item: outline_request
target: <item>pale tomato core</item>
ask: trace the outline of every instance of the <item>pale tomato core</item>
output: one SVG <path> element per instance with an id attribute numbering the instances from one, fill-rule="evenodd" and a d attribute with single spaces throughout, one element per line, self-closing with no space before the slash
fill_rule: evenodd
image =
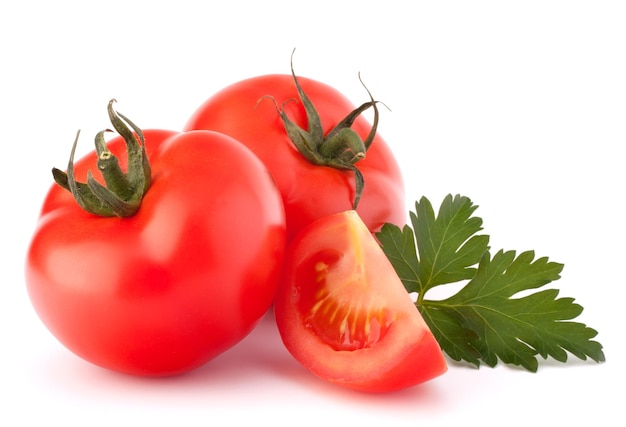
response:
<path id="1" fill-rule="evenodd" d="M 300 289 L 299 305 L 304 317 L 305 326 L 313 331 L 317 336 L 334 349 L 349 351 L 372 347 L 383 338 L 394 320 L 393 313 L 386 305 L 384 300 L 375 297 L 376 293 L 369 292 L 370 284 L 364 264 L 364 258 L 360 252 L 346 258 L 340 251 L 324 250 L 312 254 L 299 265 L 296 275 L 296 283 L 306 283 L 306 287 Z M 351 239 L 360 240 L 361 238 L 357 230 L 352 230 L 349 234 Z M 362 245 L 356 241 L 352 247 L 359 252 Z M 315 283 L 314 287 L 309 285 Z"/>

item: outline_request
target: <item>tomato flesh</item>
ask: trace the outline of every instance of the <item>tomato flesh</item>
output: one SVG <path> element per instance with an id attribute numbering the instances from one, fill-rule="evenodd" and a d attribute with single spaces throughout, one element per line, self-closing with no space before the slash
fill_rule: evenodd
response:
<path id="1" fill-rule="evenodd" d="M 338 350 L 354 350 L 371 347 L 383 338 L 393 320 L 390 311 L 384 307 L 381 301 L 373 298 L 374 294 L 370 292 L 366 281 L 362 280 L 363 271 L 354 271 L 357 268 L 361 270 L 362 264 L 353 263 L 334 250 L 320 253 L 298 266 L 295 279 L 301 283 L 315 283 L 311 288 L 302 289 L 298 307 L 301 312 L 306 314 L 303 318 L 306 327 L 311 329 L 327 344 Z M 346 267 L 352 267 L 353 271 L 342 271 Z M 351 264 L 344 267 L 339 264 Z"/>
<path id="2" fill-rule="evenodd" d="M 348 211 L 323 218 L 313 223 L 299 234 L 288 248 L 283 278 L 274 305 L 277 324 L 285 346 L 298 361 L 315 375 L 344 387 L 371 392 L 387 392 L 412 386 L 439 376 L 447 370 L 447 364 L 439 346 L 379 245 L 355 211 Z"/>

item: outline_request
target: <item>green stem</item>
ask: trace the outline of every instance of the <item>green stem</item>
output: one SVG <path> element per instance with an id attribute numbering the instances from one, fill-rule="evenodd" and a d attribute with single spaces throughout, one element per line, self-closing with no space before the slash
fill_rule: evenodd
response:
<path id="1" fill-rule="evenodd" d="M 352 208 L 356 209 L 361 198 L 365 183 L 362 174 L 355 164 L 366 157 L 366 152 L 375 138 L 379 119 L 378 102 L 374 100 L 368 89 L 364 86 L 371 100 L 364 103 L 349 114 L 324 136 L 320 115 L 300 85 L 293 68 L 293 53 L 292 51 L 291 71 L 300 99 L 304 107 L 307 119 L 307 129 L 303 129 L 291 120 L 285 112 L 284 103 L 280 109 L 275 102 L 276 109 L 282 120 L 289 138 L 302 155 L 310 162 L 317 165 L 331 167 L 342 170 L 352 171 L 355 178 L 355 196 L 352 202 Z M 373 125 L 367 137 L 364 141 L 351 127 L 356 119 L 369 108 L 374 108 L 374 118 Z"/>
<path id="2" fill-rule="evenodd" d="M 97 167 L 104 179 L 106 186 L 101 185 L 88 170 L 87 183 L 77 182 L 74 176 L 74 157 L 80 131 L 78 131 L 72 148 L 66 173 L 56 168 L 52 170 L 54 180 L 62 187 L 70 191 L 79 205 L 86 211 L 96 215 L 108 217 L 112 216 L 127 217 L 134 215 L 138 209 L 151 181 L 151 171 L 148 159 L 146 155 L 143 133 L 134 123 L 124 116 L 114 111 L 113 107 L 114 99 L 108 103 L 108 112 L 112 125 L 125 140 L 128 159 L 128 165 L 126 173 L 120 168 L 118 159 L 108 148 L 104 140 L 104 133 L 111 130 L 103 130 L 96 135 L 95 142 L 97 158 Z"/>

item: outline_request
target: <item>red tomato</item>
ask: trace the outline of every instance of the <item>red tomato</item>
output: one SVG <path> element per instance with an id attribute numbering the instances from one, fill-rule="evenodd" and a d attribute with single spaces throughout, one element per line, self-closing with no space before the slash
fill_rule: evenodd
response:
<path id="1" fill-rule="evenodd" d="M 146 130 L 145 145 L 152 169 L 152 182 L 137 213 L 127 218 L 95 216 L 81 209 L 68 191 L 56 185 L 51 188 L 43 206 L 40 220 L 29 249 L 26 268 L 27 288 L 34 307 L 43 322 L 62 344 L 79 356 L 99 366 L 120 372 L 139 375 L 173 375 L 198 367 L 235 344 L 250 332 L 271 305 L 278 284 L 286 237 L 284 213 L 280 196 L 264 165 L 248 150 L 228 136 L 208 131 L 180 133 L 158 130 Z M 77 181 L 85 181 L 88 170 L 97 171 L 93 153 L 75 163 Z M 121 137 L 116 137 L 107 145 L 125 167 L 125 144 Z"/>
<path id="2" fill-rule="evenodd" d="M 442 351 L 379 245 L 354 210 L 321 218 L 303 230 L 290 244 L 286 255 L 283 279 L 274 304 L 277 325 L 286 348 L 305 367 L 318 377 L 347 388 L 370 392 L 388 392 L 412 386 L 439 376 L 448 369 Z"/>
<path id="3" fill-rule="evenodd" d="M 265 75 L 241 81 L 225 88 L 211 97 L 196 110 L 186 125 L 185 130 L 200 129 L 215 130 L 232 136 L 247 146 L 265 163 L 278 185 L 286 210 L 288 241 L 302 228 L 318 218 L 351 209 L 355 198 L 355 174 L 351 171 L 313 164 L 302 155 L 291 140 L 276 108 L 281 108 L 294 123 L 305 129 L 308 125 L 307 114 L 292 75 Z M 356 209 L 371 231 L 378 231 L 386 221 L 400 226 L 405 224 L 406 214 L 403 181 L 398 165 L 389 148 L 380 135 L 376 135 L 364 158 L 355 164 L 364 178 L 364 190 Z M 348 99 L 335 89 L 325 84 L 298 76 L 298 82 L 316 109 L 325 135 L 355 109 Z M 363 140 L 367 138 L 372 127 L 364 117 L 359 115 L 351 127 Z"/>

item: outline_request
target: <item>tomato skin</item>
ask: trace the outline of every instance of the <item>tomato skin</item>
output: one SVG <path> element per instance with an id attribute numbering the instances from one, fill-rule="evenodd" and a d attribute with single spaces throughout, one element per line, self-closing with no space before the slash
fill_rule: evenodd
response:
<path id="1" fill-rule="evenodd" d="M 247 149 L 227 136 L 207 131 L 179 133 L 157 130 L 145 130 L 146 148 L 152 167 L 152 182 L 137 213 L 129 218 L 104 218 L 84 212 L 67 191 L 56 185 L 51 188 L 44 202 L 39 223 L 29 248 L 26 264 L 27 289 L 35 310 L 49 330 L 73 353 L 101 367 L 128 374 L 154 376 L 179 374 L 201 366 L 239 341 L 251 331 L 271 305 L 278 283 L 286 239 L 284 212 L 280 196 L 264 165 Z M 97 171 L 93 153 L 75 163 L 76 179 L 84 182 L 87 170 Z M 125 167 L 124 141 L 119 136 L 108 143 L 109 148 Z"/>
<path id="2" fill-rule="evenodd" d="M 209 98 L 195 111 L 185 126 L 185 130 L 198 129 L 214 130 L 230 135 L 250 148 L 267 166 L 277 183 L 285 206 L 289 241 L 304 227 L 315 220 L 328 215 L 351 209 L 355 194 L 354 172 L 312 164 L 298 151 L 288 136 L 283 123 L 275 107 L 283 107 L 290 119 L 303 128 L 307 128 L 306 114 L 295 85 L 292 75 L 273 74 L 250 78 L 230 85 Z M 357 210 L 371 231 L 377 231 L 387 222 L 401 226 L 405 224 L 406 214 L 402 175 L 393 154 L 381 136 L 377 134 L 365 158 L 354 165 L 363 173 L 365 185 Z M 351 102 L 337 90 L 323 83 L 303 77 L 298 77 L 299 83 L 319 113 L 325 134 L 355 109 Z M 364 141 L 372 127 L 363 116 L 359 116 L 352 127 Z"/>
<path id="3" fill-rule="evenodd" d="M 320 219 L 304 229 L 289 245 L 286 256 L 283 277 L 274 304 L 276 320 L 281 337 L 287 349 L 300 363 L 318 377 L 340 386 L 366 392 L 388 392 L 410 387 L 434 378 L 446 372 L 447 366 L 443 353 L 380 247 L 355 211 L 347 211 Z"/>

